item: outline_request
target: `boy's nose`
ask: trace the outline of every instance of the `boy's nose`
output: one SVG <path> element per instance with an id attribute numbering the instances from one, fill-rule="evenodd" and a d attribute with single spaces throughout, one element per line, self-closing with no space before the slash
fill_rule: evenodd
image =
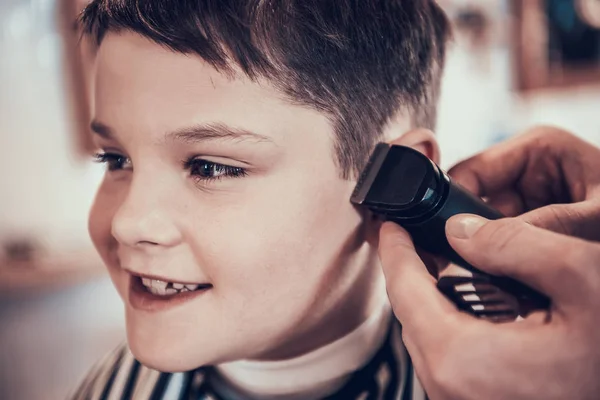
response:
<path id="1" fill-rule="evenodd" d="M 165 193 L 166 191 L 150 185 L 144 185 L 136 184 L 134 180 L 124 201 L 114 215 L 111 228 L 113 237 L 122 245 L 133 247 L 148 246 L 157 246 L 172 247 L 178 245 L 182 239 L 182 235 L 170 213 L 169 198 L 174 199 Z"/>

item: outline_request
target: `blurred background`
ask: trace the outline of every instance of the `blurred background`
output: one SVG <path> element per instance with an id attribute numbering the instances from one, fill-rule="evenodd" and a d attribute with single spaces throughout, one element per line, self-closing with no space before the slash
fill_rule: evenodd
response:
<path id="1" fill-rule="evenodd" d="M 97 359 L 124 339 L 122 307 L 88 238 L 86 227 L 87 212 L 102 174 L 101 167 L 91 162 L 88 132 L 89 108 L 87 82 L 93 70 L 91 45 L 79 41 L 76 17 L 86 0 L 0 0 L 0 206 L 0 400 L 64 399 Z M 561 126 L 600 146 L 600 0 L 439 0 L 455 24 L 455 40 L 451 46 L 444 79 L 438 126 L 445 168 L 532 125 L 541 123 Z"/>

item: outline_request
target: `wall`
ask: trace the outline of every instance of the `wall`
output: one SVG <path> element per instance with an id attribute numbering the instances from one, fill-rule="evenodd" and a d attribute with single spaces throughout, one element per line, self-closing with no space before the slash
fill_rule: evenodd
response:
<path id="1" fill-rule="evenodd" d="M 0 147 L 3 151 L 0 160 L 0 240 L 8 236 L 23 235 L 32 235 L 43 243 L 45 249 L 50 252 L 63 252 L 90 246 L 85 222 L 88 209 L 101 175 L 100 167 L 75 157 L 72 145 L 68 111 L 65 105 L 61 57 L 61 42 L 54 25 L 52 1 L 18 2 L 7 3 L 0 2 L 0 93 Z"/>
<path id="2" fill-rule="evenodd" d="M 510 52 L 506 47 L 497 47 L 490 49 L 488 53 L 476 55 L 468 51 L 458 43 L 451 48 L 444 80 L 439 112 L 438 133 L 443 154 L 443 164 L 447 167 L 497 142 L 519 133 L 536 124 L 547 124 L 562 127 L 595 144 L 600 146 L 600 84 L 571 90 L 540 92 L 522 96 L 512 91 L 512 74 Z"/>

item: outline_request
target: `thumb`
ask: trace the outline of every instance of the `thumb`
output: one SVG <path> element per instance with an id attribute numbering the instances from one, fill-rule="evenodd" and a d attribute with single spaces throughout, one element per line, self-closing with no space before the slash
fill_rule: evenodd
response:
<path id="1" fill-rule="evenodd" d="M 446 231 L 450 245 L 468 262 L 483 271 L 496 275 L 505 275 L 510 276 L 550 296 L 554 303 L 579 303 L 585 292 L 584 288 L 590 286 L 586 282 L 589 266 L 597 264 L 598 245 L 578 239 L 535 227 L 518 218 L 507 218 L 494 221 L 490 221 L 474 215 L 459 215 L 451 218 L 447 224 Z"/>

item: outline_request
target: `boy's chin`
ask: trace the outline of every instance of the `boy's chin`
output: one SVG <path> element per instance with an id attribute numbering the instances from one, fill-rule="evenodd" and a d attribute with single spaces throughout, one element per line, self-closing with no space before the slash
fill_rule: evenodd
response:
<path id="1" fill-rule="evenodd" d="M 191 345 L 180 338 L 174 338 L 161 340 L 155 337 L 153 340 L 143 340 L 128 333 L 128 344 L 131 351 L 135 358 L 142 364 L 147 367 L 163 372 L 183 372 L 193 370 L 200 367 L 208 365 L 214 365 L 223 362 L 224 356 L 213 346 Z"/>

